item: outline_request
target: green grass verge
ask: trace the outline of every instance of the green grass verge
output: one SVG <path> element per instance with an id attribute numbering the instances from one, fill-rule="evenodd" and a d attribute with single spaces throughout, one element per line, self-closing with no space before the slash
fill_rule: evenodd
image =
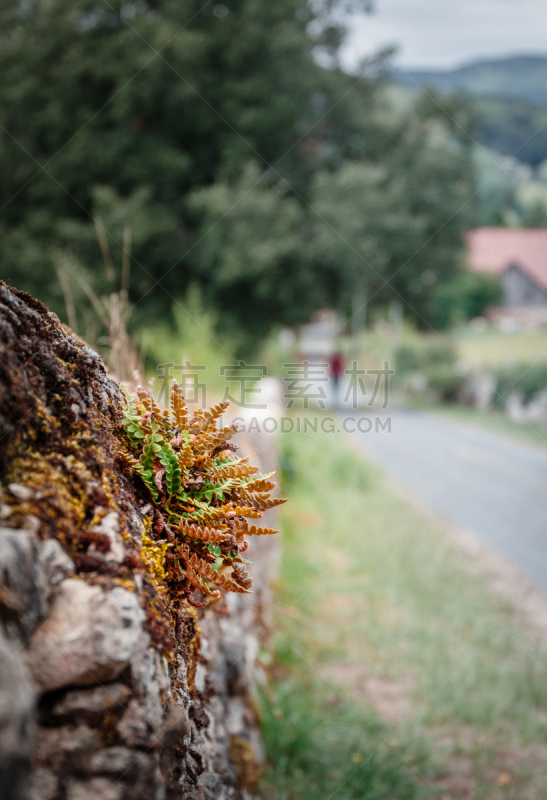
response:
<path id="1" fill-rule="evenodd" d="M 275 622 L 277 653 L 264 710 L 264 738 L 271 766 L 266 785 L 277 800 L 343 798 L 472 797 L 476 799 L 543 797 L 530 792 L 537 781 L 545 785 L 547 768 L 537 766 L 538 753 L 547 760 L 547 656 L 524 630 L 514 608 L 491 595 L 480 568 L 460 552 L 438 527 L 398 493 L 380 472 L 363 463 L 349 439 L 327 434 L 283 435 L 287 503 L 282 512 L 284 548 Z M 514 754 L 507 768 L 507 749 Z"/>
<path id="2" fill-rule="evenodd" d="M 478 369 L 495 369 L 509 364 L 530 363 L 547 360 L 547 330 L 507 333 L 491 328 L 481 331 L 475 331 L 472 327 L 468 326 L 456 332 L 454 337 L 460 360 L 471 367 Z"/>
<path id="3" fill-rule="evenodd" d="M 268 775 L 264 786 L 279 800 L 307 799 L 370 800 L 393 798 L 400 800 L 413 800 L 425 796 L 418 786 L 412 764 L 420 764 L 414 755 L 390 748 L 385 744 L 390 732 L 375 715 L 359 713 L 315 677 L 309 674 L 307 664 L 293 657 L 290 661 L 289 677 L 275 680 L 271 693 L 265 693 L 263 701 L 262 734 L 268 756 L 273 767 Z M 277 666 L 288 663 L 278 651 L 276 657 Z"/>

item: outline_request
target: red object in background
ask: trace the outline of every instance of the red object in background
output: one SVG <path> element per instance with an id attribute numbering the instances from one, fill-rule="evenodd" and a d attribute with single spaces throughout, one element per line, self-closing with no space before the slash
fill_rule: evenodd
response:
<path id="1" fill-rule="evenodd" d="M 330 366 L 331 374 L 334 379 L 337 380 L 339 379 L 343 371 L 344 367 L 344 362 L 343 355 L 338 351 L 334 353 L 331 359 Z"/>

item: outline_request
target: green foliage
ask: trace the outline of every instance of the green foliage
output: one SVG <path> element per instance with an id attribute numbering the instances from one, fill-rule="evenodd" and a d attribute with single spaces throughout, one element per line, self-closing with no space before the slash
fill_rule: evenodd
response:
<path id="1" fill-rule="evenodd" d="M 399 346 L 395 352 L 395 373 L 398 379 L 419 370 L 421 365 L 421 349 L 413 345 L 406 344 Z"/>
<path id="2" fill-rule="evenodd" d="M 226 3 L 227 13 L 218 14 L 215 5 L 191 0 L 152 0 L 146 7 L 118 1 L 102 7 L 88 0 L 60 0 L 25 5 L 9 0 L 0 11 L 1 45 L 0 122 L 4 129 L 0 146 L 3 268 L 7 277 L 51 303 L 56 311 L 63 311 L 61 293 L 52 278 L 48 256 L 52 246 L 74 248 L 83 263 L 95 273 L 95 292 L 105 291 L 103 269 L 89 214 L 100 209 L 113 249 L 121 243 L 119 218 L 133 226 L 132 294 L 148 312 L 169 311 L 173 297 L 181 296 L 197 276 L 203 284 L 209 283 L 196 252 L 205 221 L 186 203 L 193 188 L 239 181 L 250 159 L 258 159 L 261 169 L 283 158 L 283 171 L 293 184 L 301 187 L 311 166 L 305 147 L 293 147 L 304 131 L 314 126 L 350 79 L 333 78 L 316 64 L 311 49 L 322 45 L 323 32 L 339 27 L 333 21 L 336 3 L 322 3 L 302 16 L 300 0 L 285 0 L 265 5 L 252 0 Z M 342 108 L 313 131 L 324 137 L 327 125 L 344 118 Z M 364 81 L 355 94 L 362 102 L 370 93 L 370 82 Z M 320 29 L 312 41 L 306 26 L 316 18 Z M 228 308 L 216 293 L 217 307 L 223 312 Z"/>
<path id="3" fill-rule="evenodd" d="M 474 111 L 477 122 L 477 133 L 481 142 L 486 146 L 506 156 L 517 154 L 520 161 L 535 167 L 547 158 L 547 108 L 538 106 L 525 99 L 484 97 L 474 102 Z"/>
<path id="4" fill-rule="evenodd" d="M 481 316 L 488 306 L 498 304 L 502 297 L 502 285 L 501 280 L 498 276 L 478 273 L 465 269 L 457 272 L 452 279 L 439 287 L 434 293 L 435 301 L 435 321 L 438 329 L 444 330 L 457 324 Z"/>
<path id="5" fill-rule="evenodd" d="M 461 209 L 472 192 L 469 158 L 450 116 L 465 124 L 458 110 L 446 114 L 430 103 L 401 114 L 377 99 L 379 80 L 362 77 L 358 84 L 336 66 L 337 50 L 344 37 L 343 13 L 366 4 L 332 0 L 302 7 L 301 0 L 280 0 L 274 4 L 229 0 L 222 7 L 190 0 L 154 0 L 145 5 L 117 2 L 103 8 L 88 0 L 57 0 L 23 5 L 10 0 L 0 10 L 1 45 L 0 123 L 4 130 L 0 145 L 3 269 L 9 280 L 45 299 L 62 316 L 64 303 L 51 263 L 54 251 L 70 252 L 87 272 L 98 296 L 109 290 L 90 215 L 100 213 L 117 266 L 125 229 L 132 229 L 131 299 L 135 307 L 131 322 L 141 329 L 152 316 L 168 319 L 174 302 L 198 283 L 206 306 L 217 313 L 215 330 L 235 343 L 238 353 L 255 348 L 273 325 L 304 323 L 314 310 L 328 303 L 345 309 L 356 285 L 366 284 L 377 303 L 392 297 L 387 279 L 410 304 L 418 319 L 431 320 L 433 312 L 419 274 L 433 268 L 440 284 L 452 275 L 466 218 Z"/>
<path id="6" fill-rule="evenodd" d="M 405 376 L 416 371 L 447 366 L 453 366 L 456 361 L 456 354 L 454 348 L 447 342 L 441 339 L 430 340 L 421 340 L 414 344 L 401 345 L 395 352 L 395 368 L 397 376 Z"/>
<path id="7" fill-rule="evenodd" d="M 465 376 L 455 371 L 453 366 L 447 365 L 434 365 L 426 371 L 427 387 L 435 396 L 440 402 L 455 402 L 466 380 Z"/>
<path id="8" fill-rule="evenodd" d="M 203 379 L 207 386 L 207 391 L 212 393 L 214 397 L 222 397 L 226 384 L 219 374 L 219 364 L 233 363 L 238 344 L 225 335 L 221 335 L 217 332 L 218 316 L 212 308 L 206 308 L 202 298 L 203 294 L 195 283 L 189 289 L 183 300 L 178 300 L 172 305 L 171 316 L 174 324 L 159 321 L 142 329 L 140 333 L 146 352 L 148 367 L 155 375 L 158 363 L 172 363 L 179 366 L 188 361 L 193 365 L 206 367 Z"/>
<path id="9" fill-rule="evenodd" d="M 290 325 L 307 320 L 310 314 L 325 301 L 324 286 L 312 270 L 304 249 L 305 207 L 280 183 L 267 185 L 259 167 L 254 163 L 249 163 L 238 180 L 231 184 L 225 181 L 194 190 L 188 197 L 188 207 L 199 221 L 197 235 L 200 240 L 195 257 L 200 277 L 204 284 L 204 296 L 222 311 L 222 332 L 241 348 L 241 328 L 261 339 L 268 333 L 273 320 Z"/>
<path id="10" fill-rule="evenodd" d="M 457 140 L 458 125 L 467 125 L 462 111 L 456 104 L 446 116 L 435 105 L 423 102 L 396 116 L 398 128 L 386 131 L 392 138 L 389 158 L 342 162 L 336 170 L 319 172 L 314 178 L 311 197 L 315 260 L 331 296 L 347 303 L 351 300 L 357 286 L 363 287 L 370 303 L 385 303 L 401 297 L 405 301 L 405 313 L 414 318 L 420 327 L 434 322 L 435 309 L 431 291 L 422 278 L 429 273 L 439 286 L 451 279 L 457 268 L 457 256 L 461 249 L 461 236 L 469 222 L 467 201 L 472 193 L 470 154 L 468 146 Z"/>
<path id="11" fill-rule="evenodd" d="M 425 388 L 443 402 L 455 401 L 465 381 L 465 377 L 456 368 L 457 355 L 454 347 L 448 342 L 441 340 L 432 340 L 411 345 L 407 344 L 398 348 L 395 353 L 395 379 L 403 383 L 413 374 L 420 373 L 425 381 Z"/>
<path id="12" fill-rule="evenodd" d="M 365 718 L 338 696 L 321 688 L 318 681 L 309 682 L 304 676 L 305 671 L 303 662 L 291 654 L 288 659 L 293 675 L 273 682 L 269 692 L 262 693 L 261 722 L 262 737 L 271 766 L 266 775 L 265 785 L 274 789 L 277 800 L 296 800 L 304 797 L 308 800 L 320 800 L 330 796 L 346 800 L 377 800 L 395 797 L 399 800 L 413 800 L 424 795 L 412 778 L 412 768 L 416 759 L 405 754 L 400 747 L 392 751 L 385 745 L 388 732 L 377 717 L 369 714 Z"/>
<path id="13" fill-rule="evenodd" d="M 271 535 L 278 531 L 248 525 L 244 518 L 260 518 L 266 510 L 281 504 L 284 500 L 270 498 L 273 474 L 257 475 L 257 468 L 247 465 L 247 458 L 233 458 L 234 446 L 227 443 L 236 430 L 236 425 L 217 429 L 217 422 L 230 404 L 223 402 L 208 411 L 199 408 L 190 419 L 179 385 L 174 383 L 172 387 L 170 409 L 161 410 L 146 391 L 139 388 L 135 398 L 122 386 L 125 398 L 123 426 L 127 448 L 119 453 L 134 475 L 140 479 L 148 491 L 154 506 L 153 538 L 147 545 L 142 558 L 153 568 L 156 581 L 169 586 L 171 596 L 199 607 L 207 603 L 194 600 L 191 595 L 198 588 L 203 595 L 215 598 L 220 596 L 218 589 L 211 590 L 209 583 L 230 591 L 244 593 L 249 591 L 252 581 L 245 568 L 241 555 L 247 548 L 246 535 Z M 219 570 L 227 567 L 233 569 L 229 577 Z"/>
<path id="14" fill-rule="evenodd" d="M 521 363 L 511 367 L 507 367 L 497 371 L 495 375 L 496 379 L 496 388 L 494 398 L 494 404 L 500 408 L 504 407 L 511 393 L 516 392 L 520 394 L 524 404 L 529 403 L 536 394 L 547 389 L 547 361 L 529 364 Z"/>
<path id="15" fill-rule="evenodd" d="M 517 227 L 539 227 L 547 225 L 547 196 L 546 169 L 547 143 L 543 149 L 542 162 L 535 171 L 527 164 L 523 163 L 516 157 L 502 155 L 492 150 L 476 147 L 473 156 L 473 161 L 475 166 L 478 198 L 476 225 L 487 225 Z M 545 110 L 545 119 L 543 124 L 547 124 L 547 110 Z"/>

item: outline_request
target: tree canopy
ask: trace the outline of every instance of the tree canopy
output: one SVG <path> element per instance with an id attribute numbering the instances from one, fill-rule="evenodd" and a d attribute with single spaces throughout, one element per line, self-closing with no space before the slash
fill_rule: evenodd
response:
<path id="1" fill-rule="evenodd" d="M 124 231 L 131 230 L 131 297 L 140 316 L 164 313 L 197 282 L 207 303 L 216 309 L 221 328 L 242 331 L 241 342 L 257 341 L 275 324 L 296 324 L 325 304 L 345 305 L 356 285 L 364 281 L 378 301 L 400 295 L 423 323 L 435 323 L 435 291 L 425 292 L 421 274 L 433 271 L 439 285 L 456 271 L 460 235 L 467 221 L 461 209 L 472 194 L 469 155 L 452 119 L 433 104 L 402 110 L 391 107 L 382 91 L 381 62 L 366 64 L 360 77 L 343 74 L 336 61 L 347 18 L 356 4 L 331 0 L 307 5 L 300 0 L 282 0 L 267 4 L 254 0 L 228 0 L 223 4 L 176 0 L 124 3 L 107 0 L 9 0 L 0 10 L 0 227 L 3 276 L 63 311 L 62 294 L 54 269 L 60 253 L 67 253 L 98 293 L 109 287 L 93 222 L 104 226 L 116 269 L 121 269 Z"/>

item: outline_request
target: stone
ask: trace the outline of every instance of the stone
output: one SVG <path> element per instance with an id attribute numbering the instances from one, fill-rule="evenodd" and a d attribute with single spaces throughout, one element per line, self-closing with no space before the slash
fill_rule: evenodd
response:
<path id="1" fill-rule="evenodd" d="M 115 727 L 120 737 L 121 741 L 130 746 L 142 747 L 159 745 L 159 741 L 155 740 L 147 722 L 147 715 L 139 700 L 132 699 L 122 717 Z"/>
<path id="2" fill-rule="evenodd" d="M 24 794 L 25 785 L 29 771 L 35 731 L 34 716 L 36 697 L 33 685 L 22 658 L 20 647 L 6 638 L 0 626 L 0 783 L 3 800 L 19 800 Z"/>
<path id="3" fill-rule="evenodd" d="M 58 767 L 81 758 L 82 753 L 87 757 L 101 746 L 100 731 L 82 723 L 82 725 L 73 725 L 53 728 L 47 727 L 38 727 L 34 757 L 35 763 L 41 766 L 53 766 Z"/>
<path id="4" fill-rule="evenodd" d="M 67 785 L 66 792 L 66 800 L 119 800 L 122 795 L 123 788 L 123 784 L 104 777 L 95 777 L 89 780 L 70 780 Z"/>
<path id="5" fill-rule="evenodd" d="M 64 579 L 74 574 L 74 564 L 72 560 L 63 549 L 59 542 L 55 539 L 47 539 L 39 543 L 39 563 L 42 574 L 42 579 L 44 583 L 44 590 L 47 597 L 57 590 Z"/>
<path id="6" fill-rule="evenodd" d="M 52 604 L 50 615 L 31 638 L 28 654 L 28 664 L 35 680 L 43 692 L 68 686 L 83 686 L 115 680 L 139 650 L 148 647 L 148 637 L 143 626 L 145 615 L 135 595 L 122 587 L 116 587 L 110 591 L 73 579 L 66 579 L 61 584 Z"/>
<path id="7" fill-rule="evenodd" d="M 138 653 L 131 663 L 131 678 L 139 699 L 131 700 L 126 710 L 116 726 L 122 741 L 131 746 L 146 746 L 153 742 L 156 747 L 159 741 L 158 736 L 163 726 L 164 719 L 162 695 L 168 694 L 170 687 L 169 679 L 162 665 L 160 657 L 156 650 L 151 647 L 144 653 Z"/>
<path id="8" fill-rule="evenodd" d="M 30 532 L 18 529 L 0 528 L 0 610 L 4 619 L 17 620 L 23 638 L 27 638 L 42 620 L 46 610 L 46 606 L 42 591 L 42 583 L 38 561 L 37 541 Z"/>
<path id="9" fill-rule="evenodd" d="M 126 747 L 116 746 L 102 749 L 92 755 L 87 765 L 90 773 L 95 774 L 103 774 L 113 776 L 124 777 L 128 782 L 137 779 L 146 779 L 155 769 L 154 759 L 147 753 L 130 749 Z"/>
<path id="10" fill-rule="evenodd" d="M 42 524 L 40 519 L 36 516 L 32 514 L 26 514 L 23 518 L 22 528 L 30 532 L 36 538 L 38 535 Z"/>
<path id="11" fill-rule="evenodd" d="M 230 693 L 233 695 L 239 694 L 244 695 L 248 692 L 248 681 L 246 671 L 246 644 L 244 640 L 233 640 L 223 643 L 223 650 L 226 661 L 226 679 Z"/>
<path id="12" fill-rule="evenodd" d="M 49 709 L 48 717 L 57 724 L 68 721 L 85 722 L 91 724 L 99 722 L 107 712 L 126 706 L 132 694 L 129 687 L 121 683 L 110 683 L 106 685 L 97 686 L 89 689 L 77 689 L 68 691 Z"/>
<path id="13" fill-rule="evenodd" d="M 28 456 L 28 444 L 39 429 L 41 454 L 54 469 L 62 462 L 59 477 L 71 488 L 84 479 L 86 524 L 71 506 L 18 483 L 5 495 L 20 506 L 16 512 L 0 498 L 0 529 L 16 521 L 20 529 L 0 535 L 0 586 L 3 579 L 9 604 L 0 605 L 0 629 L 5 625 L 7 645 L 0 644 L 0 702 L 0 797 L 4 800 L 233 800 L 251 796 L 241 784 L 252 785 L 257 736 L 252 682 L 256 649 L 268 626 L 269 584 L 277 562 L 275 536 L 250 541 L 256 593 L 249 597 L 228 597 L 222 607 L 201 611 L 189 609 L 172 621 L 176 637 L 168 662 L 165 657 L 166 642 L 156 634 L 152 652 L 142 609 L 149 613 L 153 632 L 163 601 L 145 569 L 135 569 L 133 593 L 114 583 L 133 563 L 122 554 L 137 554 L 152 510 L 118 457 L 122 394 L 108 376 L 98 355 L 62 329 L 57 318 L 38 303 L 0 283 L 0 355 L 4 369 L 0 387 L 0 473 L 7 475 L 14 459 Z M 60 531 L 71 530 L 84 544 L 90 518 L 99 521 L 94 531 L 102 535 L 81 554 L 98 555 L 104 570 L 93 579 L 74 558 L 82 577 L 75 581 L 73 563 L 56 540 L 40 541 L 39 533 L 54 533 L 57 518 Z M 253 428 L 241 443 L 253 462 L 257 455 L 262 473 L 276 469 L 275 435 L 256 434 Z M 81 437 L 84 458 L 66 458 L 65 440 Z M 32 491 L 32 515 L 24 511 Z M 37 689 L 43 693 L 34 709 Z M 34 409 L 44 409 L 38 421 Z M 200 661 L 192 687 L 196 659 Z"/>
<path id="14" fill-rule="evenodd" d="M 120 529 L 119 516 L 117 512 L 111 511 L 102 518 L 99 524 L 92 529 L 92 533 L 96 533 L 106 535 L 110 541 L 110 549 L 104 555 L 105 560 L 121 564 L 126 554 L 120 534 Z M 93 543 L 87 550 L 88 555 L 99 555 L 100 551 Z"/>
<path id="15" fill-rule="evenodd" d="M 57 793 L 59 782 L 57 776 L 52 772 L 45 768 L 37 768 L 32 774 L 27 794 L 28 800 L 53 800 Z"/>

